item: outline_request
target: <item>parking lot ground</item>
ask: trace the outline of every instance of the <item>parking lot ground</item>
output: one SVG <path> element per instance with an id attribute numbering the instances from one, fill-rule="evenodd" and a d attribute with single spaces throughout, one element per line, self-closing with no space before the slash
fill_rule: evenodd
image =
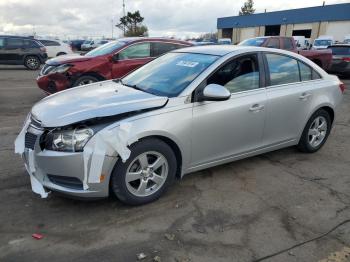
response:
<path id="1" fill-rule="evenodd" d="M 90 202 L 67 199 L 53 193 L 46 199 L 42 199 L 31 191 L 29 179 L 19 156 L 14 154 L 13 143 L 31 106 L 45 95 L 36 87 L 35 78 L 38 72 L 28 71 L 19 67 L 0 67 L 0 237 L 0 261 L 136 261 L 139 253 L 143 252 L 147 257 L 141 261 L 153 261 L 157 256 L 163 261 L 252 261 L 278 251 L 323 234 L 350 216 L 350 91 L 346 91 L 338 118 L 327 143 L 320 151 L 314 154 L 302 154 L 294 148 L 288 148 L 188 175 L 174 184 L 167 194 L 154 203 L 138 207 L 124 206 L 114 198 Z M 311 242 L 267 260 L 288 262 L 337 261 L 350 261 L 350 222 L 320 239 Z M 33 232 L 43 234 L 42 240 L 32 239 Z M 346 85 L 350 88 L 350 80 L 345 80 Z"/>

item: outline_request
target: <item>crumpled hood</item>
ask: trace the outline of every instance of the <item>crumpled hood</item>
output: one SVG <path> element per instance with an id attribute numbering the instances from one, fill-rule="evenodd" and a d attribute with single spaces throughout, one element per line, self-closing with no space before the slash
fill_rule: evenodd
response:
<path id="1" fill-rule="evenodd" d="M 55 57 L 46 61 L 46 64 L 51 65 L 59 65 L 68 63 L 81 62 L 86 61 L 92 59 L 92 57 L 84 56 L 77 54 L 71 54 L 67 55 L 63 55 Z"/>
<path id="2" fill-rule="evenodd" d="M 134 89 L 114 82 L 111 80 L 70 89 L 51 95 L 43 99 L 33 106 L 31 113 L 37 120 L 41 121 L 43 127 L 57 127 L 64 126 L 85 120 L 100 117 L 112 116 L 124 113 L 145 109 L 157 108 L 163 106 L 167 103 L 168 98 L 157 96 Z"/>

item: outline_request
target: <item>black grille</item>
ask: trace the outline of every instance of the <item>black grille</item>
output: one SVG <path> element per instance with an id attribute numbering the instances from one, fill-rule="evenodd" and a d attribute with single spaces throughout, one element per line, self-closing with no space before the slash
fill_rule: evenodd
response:
<path id="1" fill-rule="evenodd" d="M 63 187 L 74 189 L 81 190 L 83 189 L 83 185 L 81 181 L 78 178 L 74 177 L 61 176 L 53 175 L 48 174 L 48 177 L 51 182 L 55 184 L 59 185 Z"/>
<path id="2" fill-rule="evenodd" d="M 25 135 L 25 148 L 28 148 L 34 150 L 34 146 L 37 138 L 37 136 L 31 133 L 28 133 L 28 131 Z"/>

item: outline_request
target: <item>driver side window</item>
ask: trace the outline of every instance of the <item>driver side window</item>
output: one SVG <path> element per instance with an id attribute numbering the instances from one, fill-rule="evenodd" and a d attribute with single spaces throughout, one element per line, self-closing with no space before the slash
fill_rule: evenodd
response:
<path id="1" fill-rule="evenodd" d="M 213 75 L 209 77 L 207 81 L 207 85 L 212 84 L 218 84 L 224 86 L 232 93 L 246 91 L 259 88 L 260 86 L 260 79 L 257 55 L 248 55 L 237 58 L 229 62 L 224 65 L 217 71 Z"/>

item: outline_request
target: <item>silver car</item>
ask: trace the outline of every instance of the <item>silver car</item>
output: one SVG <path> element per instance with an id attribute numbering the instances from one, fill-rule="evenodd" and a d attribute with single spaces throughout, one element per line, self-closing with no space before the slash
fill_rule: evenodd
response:
<path id="1" fill-rule="evenodd" d="M 295 145 L 303 152 L 312 153 L 320 149 L 326 141 L 334 122 L 336 111 L 345 88 L 336 76 L 329 75 L 311 61 L 297 54 L 281 50 L 255 47 L 217 46 L 204 46 L 181 49 L 163 55 L 121 79 L 101 82 L 71 89 L 49 96 L 34 105 L 22 131 L 16 141 L 16 151 L 22 155 L 31 178 L 33 191 L 47 197 L 47 190 L 57 191 L 71 196 L 96 198 L 108 196 L 111 191 L 123 202 L 133 205 L 143 204 L 159 198 L 175 179 L 189 173 L 236 160 Z"/>

